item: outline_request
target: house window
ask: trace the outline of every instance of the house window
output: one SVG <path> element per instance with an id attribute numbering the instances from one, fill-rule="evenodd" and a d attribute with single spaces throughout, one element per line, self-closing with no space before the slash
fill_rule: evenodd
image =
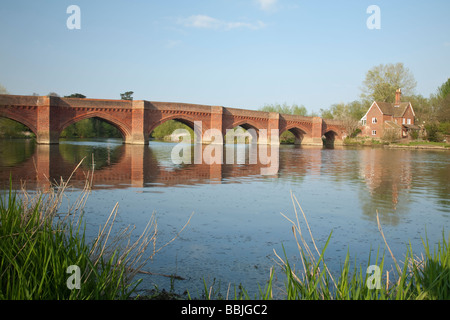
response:
<path id="1" fill-rule="evenodd" d="M 407 119 L 407 124 L 411 124 L 411 119 Z"/>
<path id="2" fill-rule="evenodd" d="M 376 136 L 374 135 L 376 135 L 376 130 L 372 130 L 372 135 Z"/>
<path id="3" fill-rule="evenodd" d="M 403 122 L 401 123 L 406 124 L 406 120 L 407 119 L 403 118 Z"/>
<path id="4" fill-rule="evenodd" d="M 378 118 L 374 117 L 372 119 L 372 124 L 376 124 L 377 123 L 377 119 Z"/>

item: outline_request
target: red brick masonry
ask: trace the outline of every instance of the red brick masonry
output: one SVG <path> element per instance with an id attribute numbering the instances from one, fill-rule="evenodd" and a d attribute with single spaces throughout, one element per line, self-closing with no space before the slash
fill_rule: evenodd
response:
<path id="1" fill-rule="evenodd" d="M 125 143 L 134 144 L 147 144 L 151 133 L 157 126 L 171 119 L 178 120 L 193 128 L 195 121 L 201 121 L 203 134 L 209 129 L 218 129 L 224 134 L 230 129 L 241 126 L 247 129 L 252 128 L 258 131 L 263 129 L 270 130 L 279 130 L 279 135 L 288 130 L 295 134 L 297 144 L 321 145 L 323 136 L 337 144 L 342 144 L 342 139 L 347 135 L 341 121 L 331 120 L 325 120 L 319 117 L 307 117 L 225 107 L 181 103 L 161 102 L 154 102 L 143 100 L 130 101 L 122 100 L 66 98 L 47 96 L 0 95 L 0 117 L 10 118 L 27 126 L 36 134 L 38 144 L 53 144 L 58 143 L 59 137 L 63 129 L 72 124 L 81 120 L 93 117 L 98 117 L 114 125 L 121 131 Z M 208 144 L 208 137 L 204 134 L 203 142 Z"/>

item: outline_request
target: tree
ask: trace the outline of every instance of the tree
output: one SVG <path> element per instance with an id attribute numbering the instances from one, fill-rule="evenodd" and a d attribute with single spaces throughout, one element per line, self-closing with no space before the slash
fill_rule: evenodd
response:
<path id="1" fill-rule="evenodd" d="M 362 118 L 367 111 L 369 109 L 370 105 L 362 101 L 355 101 L 348 103 L 342 103 L 334 104 L 328 109 L 320 109 L 321 114 L 322 118 L 327 119 L 332 119 L 343 120 L 347 118 L 352 119 L 358 121 Z"/>
<path id="2" fill-rule="evenodd" d="M 436 98 L 436 115 L 437 119 L 441 122 L 449 122 L 450 120 L 450 77 L 447 81 L 438 88 Z"/>
<path id="3" fill-rule="evenodd" d="M 449 95 L 450 91 L 450 77 L 447 81 L 438 88 L 438 97 L 444 99 Z"/>
<path id="4" fill-rule="evenodd" d="M 59 97 L 59 95 L 58 94 L 54 92 L 51 92 L 46 95 L 49 96 Z"/>
<path id="5" fill-rule="evenodd" d="M 4 86 L 0 84 L 0 94 L 9 94 L 5 87 Z"/>
<path id="6" fill-rule="evenodd" d="M 74 93 L 72 94 L 67 96 L 63 96 L 66 98 L 86 98 L 86 96 L 82 94 L 78 93 Z"/>
<path id="7" fill-rule="evenodd" d="M 442 137 L 440 133 L 439 132 L 439 125 L 435 122 L 428 124 L 425 126 L 427 135 L 426 137 L 428 141 L 436 142 L 440 142 L 442 139 Z"/>
<path id="8" fill-rule="evenodd" d="M 299 107 L 296 103 L 290 106 L 286 104 L 288 103 L 284 103 L 283 105 L 277 104 L 267 104 L 263 106 L 263 107 L 259 109 L 260 111 L 271 112 L 275 112 L 283 114 L 290 114 L 294 115 L 307 116 L 308 112 L 305 106 L 301 105 Z"/>
<path id="9" fill-rule="evenodd" d="M 320 116 L 324 119 L 332 119 L 334 118 L 331 109 L 320 109 Z"/>
<path id="10" fill-rule="evenodd" d="M 417 84 L 411 71 L 402 64 L 404 63 L 398 63 L 394 64 L 381 64 L 370 69 L 366 74 L 365 80 L 363 82 L 361 98 L 365 100 L 395 103 L 395 94 L 397 89 L 401 89 L 403 94 L 407 95 L 411 95 L 413 94 Z"/>
<path id="11" fill-rule="evenodd" d="M 367 103 L 360 101 L 355 101 L 348 103 L 342 103 L 334 104 L 328 109 L 320 109 L 322 118 L 327 119 L 332 119 L 341 120 L 345 129 L 349 136 L 355 135 L 356 130 L 359 128 L 359 121 L 364 115 L 367 111 L 369 107 Z"/>
<path id="12" fill-rule="evenodd" d="M 450 95 L 447 95 L 440 103 L 438 106 L 438 109 L 437 114 L 441 122 L 442 121 L 450 121 Z"/>
<path id="13" fill-rule="evenodd" d="M 132 91 L 128 91 L 120 94 L 122 100 L 133 100 L 132 96 L 134 92 Z"/>
<path id="14" fill-rule="evenodd" d="M 426 98 L 421 95 L 414 95 L 410 96 L 404 97 L 404 101 L 407 101 L 411 103 L 414 109 L 416 121 L 416 124 L 420 124 L 427 123 L 431 121 L 435 118 L 435 111 L 433 106 L 434 104 L 434 98 Z"/>

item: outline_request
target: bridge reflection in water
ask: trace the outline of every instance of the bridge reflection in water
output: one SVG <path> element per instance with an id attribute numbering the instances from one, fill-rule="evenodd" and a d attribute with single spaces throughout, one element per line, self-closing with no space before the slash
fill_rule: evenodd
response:
<path id="1" fill-rule="evenodd" d="M 71 185 L 77 188 L 82 188 L 89 173 L 93 171 L 93 189 L 163 186 L 191 185 L 196 184 L 218 184 L 238 178 L 249 176 L 257 176 L 266 177 L 260 173 L 265 169 L 273 174 L 268 176 L 278 176 L 280 168 L 278 152 L 278 146 L 266 146 L 269 160 L 261 161 L 255 149 L 251 148 L 247 145 L 225 145 L 215 148 L 214 158 L 222 158 L 224 163 L 216 163 L 208 158 L 208 152 L 204 152 L 208 145 L 191 145 L 191 160 L 181 164 L 174 164 L 170 157 L 171 149 L 177 144 L 171 143 L 154 143 L 150 145 L 132 145 L 117 143 L 99 143 L 93 142 L 68 141 L 55 145 L 34 144 L 28 148 L 28 153 L 33 155 L 23 156 L 18 164 L 16 159 L 2 168 L 0 172 L 0 181 L 9 181 L 10 174 L 15 185 L 26 183 L 27 188 L 33 189 L 38 188 L 46 191 L 54 181 L 66 180 L 71 176 Z M 194 158 L 196 152 L 202 152 L 201 164 Z M 231 164 L 227 160 L 230 153 L 235 157 Z M 277 156 L 270 157 L 273 148 Z M 258 157 L 256 163 L 250 161 L 254 157 Z M 83 160 L 77 171 L 73 169 Z"/>
<path id="2" fill-rule="evenodd" d="M 271 151 L 279 151 L 278 156 L 270 157 L 271 162 L 261 161 L 260 154 L 253 154 L 257 150 L 247 145 L 224 145 L 214 149 L 221 155 L 213 154 L 214 158 L 223 158 L 225 164 L 211 162 L 205 149 L 211 145 L 192 145 L 190 163 L 182 164 L 174 164 L 171 158 L 171 152 L 177 144 L 152 141 L 149 145 L 122 144 L 120 140 L 82 141 L 62 141 L 57 145 L 36 144 L 30 141 L 3 140 L 0 162 L 0 187 L 7 188 L 10 175 L 15 188 L 19 188 L 24 182 L 29 190 L 37 189 L 48 190 L 52 183 L 67 179 L 73 174 L 70 185 L 76 188 L 83 188 L 88 174 L 92 173 L 92 163 L 95 163 L 92 190 L 111 189 L 169 187 L 252 182 L 270 179 L 273 186 L 293 182 L 293 186 L 301 186 L 306 178 L 308 187 L 314 177 L 321 177 L 320 189 L 315 191 L 327 198 L 330 188 L 339 189 L 342 184 L 357 185 L 359 191 L 354 194 L 354 198 L 359 198 L 364 214 L 372 218 L 377 209 L 383 208 L 389 212 L 396 212 L 393 219 L 398 219 L 399 212 L 407 212 L 409 201 L 402 190 L 411 190 L 414 179 L 411 167 L 411 151 L 403 150 L 364 149 L 352 150 L 337 147 L 332 150 L 311 146 L 279 146 L 267 146 L 269 156 Z M 197 148 L 201 148 L 202 162 L 197 162 L 195 158 Z M 272 168 L 270 176 L 262 174 L 263 169 Z M 227 161 L 229 154 L 234 154 L 234 162 Z M 81 167 L 74 172 L 75 168 L 84 157 Z M 255 163 L 250 160 L 255 157 L 259 160 Z"/>

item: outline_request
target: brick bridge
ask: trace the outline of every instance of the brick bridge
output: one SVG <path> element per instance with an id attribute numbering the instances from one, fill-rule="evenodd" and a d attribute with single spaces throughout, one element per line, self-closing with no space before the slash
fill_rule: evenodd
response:
<path id="1" fill-rule="evenodd" d="M 287 130 L 291 131 L 295 136 L 296 144 L 323 145 L 323 137 L 329 142 L 342 145 L 342 139 L 347 135 L 341 123 L 335 120 L 325 120 L 319 117 L 308 117 L 224 107 L 180 103 L 156 102 L 141 100 L 130 101 L 126 100 L 116 100 L 76 98 L 64 98 L 49 96 L 34 96 L 0 95 L 0 117 L 10 118 L 27 126 L 34 133 L 39 144 L 54 144 L 58 143 L 61 132 L 70 125 L 87 118 L 97 117 L 117 127 L 123 135 L 124 142 L 128 144 L 147 144 L 151 133 L 157 126 L 169 120 L 177 120 L 194 129 L 194 121 L 201 121 L 203 142 L 210 143 L 211 139 L 205 133 L 210 129 L 219 129 L 223 135 L 230 129 L 240 126 L 246 129 L 254 128 L 257 133 L 262 129 L 268 130 L 268 141 L 258 143 L 271 143 L 270 138 L 271 130 L 278 129 L 280 135 Z"/>

